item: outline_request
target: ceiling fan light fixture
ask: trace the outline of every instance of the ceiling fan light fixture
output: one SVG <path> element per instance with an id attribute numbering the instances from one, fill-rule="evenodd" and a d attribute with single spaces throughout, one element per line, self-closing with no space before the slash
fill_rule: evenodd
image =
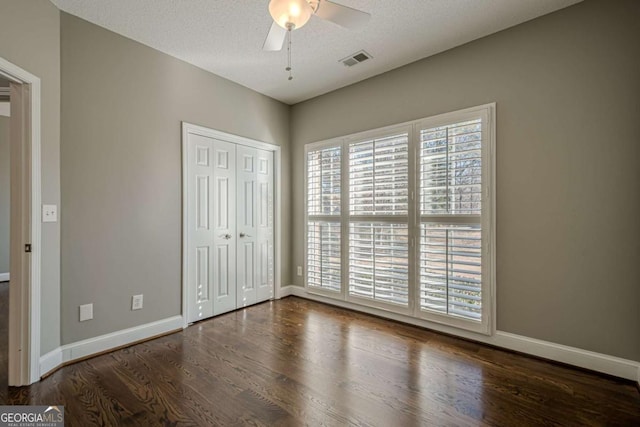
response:
<path id="1" fill-rule="evenodd" d="M 269 12 L 275 22 L 280 26 L 288 30 L 301 28 L 303 26 L 307 23 L 313 13 L 313 10 L 307 0 L 271 0 L 269 4 Z"/>

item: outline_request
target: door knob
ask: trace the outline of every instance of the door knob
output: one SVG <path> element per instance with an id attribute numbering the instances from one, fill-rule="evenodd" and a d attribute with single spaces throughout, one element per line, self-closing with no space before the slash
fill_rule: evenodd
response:
<path id="1" fill-rule="evenodd" d="M 243 237 L 251 237 L 251 236 L 242 232 L 241 232 L 239 236 L 242 238 Z"/>
<path id="2" fill-rule="evenodd" d="M 225 234 L 223 235 L 219 236 L 223 238 L 227 240 L 228 240 L 232 238 L 232 235 L 230 234 Z"/>

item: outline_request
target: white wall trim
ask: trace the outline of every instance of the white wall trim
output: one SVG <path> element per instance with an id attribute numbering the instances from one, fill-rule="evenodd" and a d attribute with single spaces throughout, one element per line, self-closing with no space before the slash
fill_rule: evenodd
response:
<path id="1" fill-rule="evenodd" d="M 183 328 L 183 320 L 181 315 L 171 317 L 142 325 L 118 331 L 64 345 L 49 352 L 41 357 L 39 362 L 40 370 L 44 375 L 62 364 L 120 347 Z"/>
<path id="2" fill-rule="evenodd" d="M 289 296 L 294 295 L 294 288 L 299 288 L 299 286 L 290 285 L 288 286 L 284 286 L 279 288 L 276 299 L 280 299 Z"/>
<path id="3" fill-rule="evenodd" d="M 572 347 L 497 330 L 493 336 L 488 336 L 420 319 L 383 310 L 313 294 L 307 292 L 305 288 L 298 286 L 286 286 L 281 289 L 281 296 L 291 295 L 336 306 L 370 314 L 461 337 L 467 339 L 551 360 L 634 381 L 640 385 L 640 361 L 635 361 Z"/>
<path id="4" fill-rule="evenodd" d="M 49 372 L 62 365 L 63 361 L 63 353 L 61 347 L 58 347 L 51 351 L 40 357 L 40 371 L 44 375 Z"/>
<path id="5" fill-rule="evenodd" d="M 627 379 L 634 380 L 637 375 L 640 368 L 640 362 L 630 360 L 595 352 L 537 339 L 501 331 L 497 331 L 494 337 L 493 345 L 563 363 Z"/>
<path id="6" fill-rule="evenodd" d="M 10 281 L 10 273 L 6 272 L 8 273 L 0 273 L 0 282 Z"/>

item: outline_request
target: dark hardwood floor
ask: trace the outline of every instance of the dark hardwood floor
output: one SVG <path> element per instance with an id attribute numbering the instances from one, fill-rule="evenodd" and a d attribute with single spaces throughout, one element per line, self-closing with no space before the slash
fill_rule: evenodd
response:
<path id="1" fill-rule="evenodd" d="M 460 340 L 421 329 L 296 298 L 291 297 L 278 301 L 265 303 L 201 322 L 183 331 L 64 367 L 34 386 L 7 390 L 5 375 L 0 393 L 7 404 L 65 404 L 66 426 L 245 425 L 365 425 L 380 426 L 499 425 L 503 426 L 550 425 L 640 425 L 640 394 L 633 384 Z"/>

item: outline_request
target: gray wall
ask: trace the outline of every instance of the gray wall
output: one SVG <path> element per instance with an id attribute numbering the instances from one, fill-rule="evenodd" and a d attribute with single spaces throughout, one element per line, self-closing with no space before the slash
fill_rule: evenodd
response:
<path id="1" fill-rule="evenodd" d="M 42 123 L 41 146 L 42 172 L 42 202 L 49 204 L 60 204 L 60 39 L 60 12 L 49 0 L 0 0 L 0 56 L 35 75 L 41 79 L 42 89 L 41 119 Z M 41 353 L 44 354 L 60 345 L 60 223 L 48 223 L 42 225 L 41 334 Z M 59 215 L 65 215 L 61 208 Z"/>
<path id="2" fill-rule="evenodd" d="M 640 220 L 640 119 L 640 58 L 638 54 L 640 2 L 632 0 L 600 1 L 587 1 L 449 51 L 297 105 L 292 108 L 293 251 L 292 268 L 303 263 L 303 144 L 495 101 L 497 105 L 497 326 L 499 330 L 640 361 Z M 302 285 L 302 279 L 294 275 L 296 285 Z"/>
<path id="3" fill-rule="evenodd" d="M 181 308 L 181 120 L 283 146 L 283 163 L 289 166 L 289 106 L 197 68 L 75 17 L 61 13 L 62 98 L 61 154 L 62 162 L 62 196 L 64 211 L 62 219 L 62 343 L 65 344 L 180 314 Z M 285 233 L 283 252 L 283 283 L 290 283 L 289 234 Z M 289 224 L 289 167 L 284 170 L 283 223 Z M 78 319 L 78 305 L 94 302 L 94 320 L 80 323 Z M 144 293 L 144 310 L 130 311 L 131 295 Z"/>
<path id="4" fill-rule="evenodd" d="M 0 273 L 9 273 L 9 243 L 10 235 L 9 231 L 10 223 L 10 178 L 9 145 L 9 118 L 5 116 L 0 116 Z"/>

